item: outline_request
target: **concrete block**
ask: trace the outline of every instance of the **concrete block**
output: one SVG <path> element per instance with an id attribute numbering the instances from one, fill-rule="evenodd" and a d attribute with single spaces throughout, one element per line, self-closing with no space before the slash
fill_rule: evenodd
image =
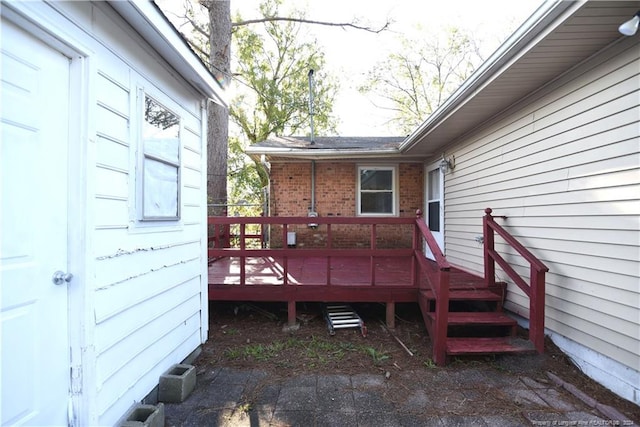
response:
<path id="1" fill-rule="evenodd" d="M 121 425 L 121 427 L 165 427 L 164 403 L 160 403 L 157 405 L 151 405 L 139 404 L 132 408 L 128 415 L 126 416 L 125 420 Z"/>
<path id="2" fill-rule="evenodd" d="M 175 403 L 179 403 L 184 401 L 194 389 L 196 384 L 196 373 L 195 366 L 184 364 L 176 364 L 161 376 L 159 381 L 158 400 L 162 402 Z"/>

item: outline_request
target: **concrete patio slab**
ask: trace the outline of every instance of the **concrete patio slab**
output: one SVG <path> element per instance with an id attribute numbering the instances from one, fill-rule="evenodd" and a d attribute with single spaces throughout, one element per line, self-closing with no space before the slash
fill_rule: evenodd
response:
<path id="1" fill-rule="evenodd" d="M 609 420 L 596 410 L 577 399 L 562 388 L 557 388 L 543 380 L 498 373 L 494 370 L 480 367 L 461 371 L 447 370 L 428 370 L 401 373 L 408 379 L 404 390 L 389 388 L 384 374 L 308 374 L 286 378 L 272 378 L 260 371 L 224 368 L 200 372 L 196 388 L 184 402 L 165 405 L 166 426 L 214 426 L 226 427 L 249 426 L 359 427 L 370 426 L 437 426 L 441 427 L 476 426 L 604 425 L 608 422 L 618 422 L 622 425 L 633 425 L 630 420 Z"/>

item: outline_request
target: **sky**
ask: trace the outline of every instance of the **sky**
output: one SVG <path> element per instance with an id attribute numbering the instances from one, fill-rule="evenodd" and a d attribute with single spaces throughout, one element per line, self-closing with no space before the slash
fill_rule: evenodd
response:
<path id="1" fill-rule="evenodd" d="M 377 34 L 358 30 L 316 25 L 306 25 L 309 36 L 314 37 L 325 53 L 327 72 L 337 76 L 340 83 L 340 89 L 334 102 L 334 114 L 339 119 L 338 134 L 342 136 L 399 136 L 385 124 L 392 118 L 390 112 L 377 106 L 381 103 L 372 95 L 360 94 L 357 89 L 369 71 L 389 54 L 399 48 L 398 35 L 412 36 L 426 29 L 440 28 L 449 25 L 467 29 L 475 35 L 483 49 L 483 57 L 487 57 L 537 9 L 543 0 L 321 0 L 283 0 L 280 12 L 285 12 L 290 8 L 305 10 L 307 19 L 332 22 L 352 22 L 377 28 L 390 21 L 389 29 Z M 258 7 L 260 0 L 231 0 L 231 12 L 233 17 L 238 11 L 243 19 L 259 18 Z M 180 7 L 182 0 L 155 0 L 163 8 Z"/>
<path id="2" fill-rule="evenodd" d="M 334 22 L 350 22 L 356 19 L 359 23 L 379 27 L 389 20 L 391 24 L 388 30 L 378 34 L 355 30 L 348 30 L 314 25 L 309 27 L 309 32 L 314 35 L 324 49 L 328 70 L 339 77 L 341 89 L 334 103 L 334 112 L 339 119 L 338 134 L 342 136 L 399 136 L 386 125 L 392 113 L 376 106 L 382 103 L 371 94 L 367 95 L 359 93 L 357 89 L 369 71 L 398 47 L 398 36 L 420 34 L 426 30 L 451 25 L 469 30 L 480 39 L 480 45 L 484 47 L 483 57 L 487 58 L 541 4 L 541 0 L 399 0 L 395 1 L 365 0 L 308 0 L 308 2 L 285 0 L 283 6 L 307 4 L 307 15 L 310 19 Z M 232 12 L 241 3 L 247 5 L 247 0 L 235 2 L 231 1 Z M 241 15 L 249 17 L 250 9 L 245 12 L 243 7 Z"/>

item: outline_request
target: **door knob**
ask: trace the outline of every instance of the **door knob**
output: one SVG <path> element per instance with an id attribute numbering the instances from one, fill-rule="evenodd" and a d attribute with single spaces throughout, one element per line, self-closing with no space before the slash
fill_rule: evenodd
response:
<path id="1" fill-rule="evenodd" d="M 62 285 L 66 283 L 68 283 L 72 280 L 73 276 L 71 273 L 65 273 L 61 271 L 57 271 L 53 274 L 52 281 L 55 285 Z"/>

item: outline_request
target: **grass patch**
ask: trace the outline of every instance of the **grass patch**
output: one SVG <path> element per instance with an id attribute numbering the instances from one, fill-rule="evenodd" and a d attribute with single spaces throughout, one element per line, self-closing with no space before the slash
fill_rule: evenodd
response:
<path id="1" fill-rule="evenodd" d="M 242 351 L 240 349 L 236 348 L 228 348 L 224 350 L 224 357 L 230 360 L 235 360 L 239 359 L 242 355 Z"/>
<path id="2" fill-rule="evenodd" d="M 438 367 L 432 359 L 428 359 L 423 362 L 424 366 L 428 368 L 429 369 L 434 369 Z"/>
<path id="3" fill-rule="evenodd" d="M 364 352 L 369 355 L 372 359 L 375 365 L 379 365 L 380 364 L 386 360 L 390 359 L 390 357 L 386 352 L 378 350 L 372 347 L 363 347 Z"/>
<path id="4" fill-rule="evenodd" d="M 267 344 L 257 343 L 242 345 L 236 348 L 227 348 L 224 352 L 224 357 L 228 360 L 236 360 L 240 359 L 263 362 L 272 362 L 279 366 L 286 367 L 290 365 L 290 359 L 305 360 L 308 367 L 319 367 L 342 361 L 354 353 L 361 354 L 371 359 L 374 365 L 379 365 L 386 361 L 391 359 L 391 355 L 384 351 L 371 346 L 359 345 L 349 342 L 340 341 L 333 338 L 326 338 L 315 336 L 302 338 L 292 337 Z"/>
<path id="5" fill-rule="evenodd" d="M 246 414 L 248 414 L 252 408 L 251 404 L 249 403 L 243 403 L 237 407 L 237 410 Z"/>
<path id="6" fill-rule="evenodd" d="M 355 351 L 357 347 L 350 343 L 341 342 L 336 340 L 319 338 L 313 335 L 311 339 L 303 342 L 298 340 L 298 342 L 304 349 L 305 356 L 321 365 L 325 365 L 332 361 L 338 361 L 343 360 L 348 351 Z"/>
<path id="7" fill-rule="evenodd" d="M 242 349 L 242 353 L 245 357 L 261 361 L 268 361 L 278 356 L 286 347 L 286 343 L 281 341 L 277 341 L 273 343 L 268 345 L 260 344 L 253 344 L 247 345 Z"/>

